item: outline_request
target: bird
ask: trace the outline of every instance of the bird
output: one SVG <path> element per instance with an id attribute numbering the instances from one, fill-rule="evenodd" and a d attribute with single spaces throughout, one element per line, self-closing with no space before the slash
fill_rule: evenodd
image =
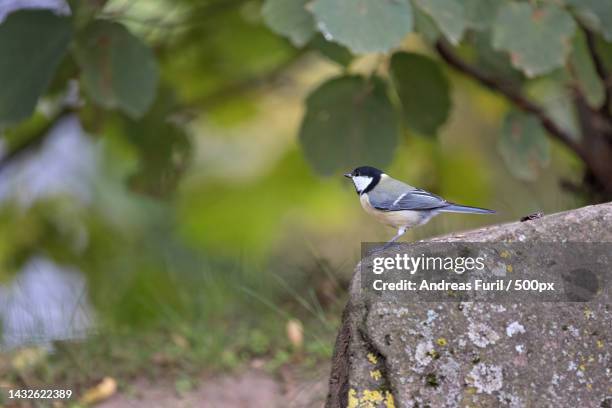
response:
<path id="1" fill-rule="evenodd" d="M 391 244 L 401 237 L 408 229 L 422 225 L 438 214 L 446 212 L 453 213 L 494 214 L 494 210 L 457 204 L 446 200 L 430 192 L 417 188 L 395 179 L 376 168 L 369 166 L 356 167 L 352 172 L 343 175 L 351 179 L 359 196 L 361 205 L 366 212 L 374 217 L 380 222 L 397 229 L 397 233 L 387 244 Z"/>

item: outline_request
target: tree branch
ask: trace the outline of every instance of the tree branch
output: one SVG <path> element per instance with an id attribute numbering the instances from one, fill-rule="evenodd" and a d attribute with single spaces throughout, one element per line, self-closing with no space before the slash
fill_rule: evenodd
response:
<path id="1" fill-rule="evenodd" d="M 589 52 L 591 55 L 597 75 L 599 76 L 603 83 L 605 94 L 605 98 L 600 110 L 606 117 L 610 115 L 610 107 L 612 103 L 612 78 L 606 69 L 604 64 L 597 51 L 596 46 L 596 39 L 592 31 L 582 24 L 579 24 L 585 35 Z"/>
<path id="2" fill-rule="evenodd" d="M 25 153 L 34 149 L 42 144 L 42 143 L 59 120 L 75 112 L 75 108 L 66 106 L 50 119 L 48 123 L 34 134 L 34 135 L 5 154 L 0 156 L 0 171 L 2 171 L 7 165 L 20 157 Z"/>
<path id="3" fill-rule="evenodd" d="M 273 82 L 307 52 L 307 49 L 301 49 L 297 51 L 285 61 L 281 63 L 277 66 L 272 68 L 267 72 L 231 82 L 225 86 L 206 95 L 193 99 L 187 103 L 191 106 L 195 106 L 201 109 L 207 109 L 215 106 L 233 98 L 238 97 L 258 87 L 267 85 Z"/>
<path id="4" fill-rule="evenodd" d="M 442 40 L 438 40 L 435 45 L 436 50 L 444 61 L 462 73 L 476 80 L 488 88 L 503 95 L 504 96 L 522 110 L 532 114 L 538 118 L 544 128 L 555 138 L 572 150 L 584 160 L 586 160 L 586 155 L 581 145 L 576 142 L 570 134 L 556 124 L 546 113 L 543 108 L 527 98 L 513 86 L 480 70 L 464 61 L 458 56 L 454 52 L 448 44 Z"/>

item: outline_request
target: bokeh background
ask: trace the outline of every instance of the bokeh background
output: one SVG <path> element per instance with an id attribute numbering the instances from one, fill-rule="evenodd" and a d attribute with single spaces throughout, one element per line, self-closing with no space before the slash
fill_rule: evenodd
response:
<path id="1" fill-rule="evenodd" d="M 148 48 L 155 57 L 158 78 L 151 107 L 139 116 L 99 94 L 82 92 L 89 78 L 80 73 L 79 66 L 98 63 L 95 55 L 76 51 L 60 61 L 48 87 L 32 114 L 0 129 L 0 388 L 70 387 L 84 405 L 87 392 L 100 392 L 105 400 L 104 378 L 111 379 L 123 395 L 137 395 L 143 380 L 171 384 L 168 392 L 179 399 L 221 378 L 232 379 L 252 370 L 313 397 L 304 406 L 321 403 L 336 330 L 352 270 L 360 258 L 360 242 L 387 240 L 396 233 L 364 215 L 351 183 L 340 175 L 351 168 L 321 176 L 306 158 L 298 137 L 308 95 L 327 79 L 347 72 L 366 75 L 386 70 L 380 53 L 352 57 L 346 49 L 328 49 L 321 35 L 300 48 L 265 25 L 259 0 L 85 1 L 75 17 L 89 22 L 92 15 L 124 26 Z M 383 167 L 387 173 L 456 202 L 496 209 L 496 216 L 444 215 L 406 236 L 407 241 L 517 219 L 535 211 L 550 213 L 585 205 L 589 199 L 562 187 L 560 181 L 580 182 L 582 166 L 573 154 L 557 143 L 549 143 L 544 156 L 526 172 L 512 168 L 500 152 L 500 128 L 510 106 L 505 99 L 446 67 L 442 70 L 452 86 L 450 117 L 432 137 L 403 129 L 391 161 Z M 20 8 L 51 8 L 56 15 L 71 15 L 70 5 L 61 1 L 0 1 L 0 28 Z M 408 34 L 401 48 L 428 55 L 427 43 L 417 34 Z M 83 27 L 74 30 L 75 43 L 86 41 Z M 250 387 L 229 382 L 220 388 Z"/>

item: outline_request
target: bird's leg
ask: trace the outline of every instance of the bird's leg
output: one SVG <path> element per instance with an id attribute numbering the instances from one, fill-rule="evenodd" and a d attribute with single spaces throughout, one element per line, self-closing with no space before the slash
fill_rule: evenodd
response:
<path id="1" fill-rule="evenodd" d="M 399 229 L 398 227 L 398 232 L 396 236 L 395 236 L 389 241 L 386 243 L 390 244 L 394 242 L 402 236 L 406 232 L 407 228 L 405 227 L 400 227 Z"/>
<path id="2" fill-rule="evenodd" d="M 400 227 L 399 229 L 398 227 L 398 232 L 396 236 L 395 236 L 382 247 L 383 251 L 384 250 L 388 248 L 398 239 L 403 235 L 404 235 L 407 230 L 407 228 L 405 227 Z"/>

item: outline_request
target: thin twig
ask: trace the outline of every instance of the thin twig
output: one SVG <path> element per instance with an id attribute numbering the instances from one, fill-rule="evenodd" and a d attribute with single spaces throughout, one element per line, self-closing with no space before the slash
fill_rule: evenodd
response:
<path id="1" fill-rule="evenodd" d="M 464 61 L 458 56 L 454 52 L 448 44 L 442 40 L 438 40 L 435 46 L 437 51 L 443 60 L 451 66 L 466 75 L 476 80 L 488 88 L 503 95 L 518 107 L 524 111 L 532 114 L 538 118 L 544 128 L 554 137 L 584 159 L 586 155 L 581 145 L 576 142 L 571 135 L 563 129 L 548 116 L 543 108 L 527 98 L 513 86 L 480 70 Z"/>
<path id="2" fill-rule="evenodd" d="M 50 132 L 50 131 L 60 119 L 75 112 L 74 107 L 64 107 L 55 115 L 51 118 L 47 124 L 34 135 L 24 142 L 0 157 L 0 171 L 11 162 L 20 157 L 26 152 L 32 150 L 36 147 L 41 145 Z"/>

